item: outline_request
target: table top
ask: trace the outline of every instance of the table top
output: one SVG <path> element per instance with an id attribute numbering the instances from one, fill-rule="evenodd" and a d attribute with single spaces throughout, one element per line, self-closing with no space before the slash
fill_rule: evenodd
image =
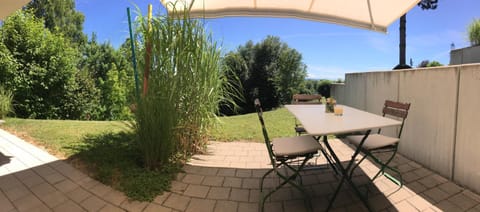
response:
<path id="1" fill-rule="evenodd" d="M 339 116 L 335 115 L 332 113 L 325 113 L 325 105 L 285 105 L 286 108 L 300 121 L 307 132 L 311 135 L 325 135 L 347 133 L 385 127 L 402 125 L 400 121 L 399 121 L 350 107 L 342 105 L 337 105 L 343 107 L 343 115 Z"/>

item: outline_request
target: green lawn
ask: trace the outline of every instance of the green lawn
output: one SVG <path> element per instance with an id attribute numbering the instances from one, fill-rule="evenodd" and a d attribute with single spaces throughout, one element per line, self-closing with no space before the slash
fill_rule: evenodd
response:
<path id="1" fill-rule="evenodd" d="M 136 138 L 125 122 L 115 121 L 82 121 L 60 120 L 40 120 L 9 118 L 1 128 L 5 129 L 46 148 L 49 152 L 65 157 L 74 165 L 90 173 L 93 177 L 102 182 L 124 192 L 129 197 L 136 200 L 151 200 L 157 195 L 169 188 L 169 183 L 178 171 L 178 166 L 162 167 L 161 170 L 149 171 L 140 166 L 142 158 L 139 151 L 132 141 Z M 223 141 L 247 140 L 258 142 L 264 142 L 260 124 L 256 113 L 229 117 L 220 117 L 218 125 L 213 129 L 210 136 L 212 140 Z M 271 137 L 294 136 L 294 117 L 283 107 L 282 109 L 263 113 L 266 125 Z"/>
<path id="2" fill-rule="evenodd" d="M 129 129 L 123 122 L 115 121 L 84 121 L 62 120 L 43 120 L 25 119 L 9 118 L 3 126 L 0 127 L 16 133 L 20 136 L 26 136 L 26 140 L 32 140 L 41 145 L 47 148 L 50 152 L 68 157 L 75 153 L 71 147 L 76 145 L 82 143 L 86 135 L 96 135 L 113 132 L 114 133 Z"/>
<path id="3" fill-rule="evenodd" d="M 25 119 L 9 118 L 2 127 L 10 131 L 16 132 L 17 134 L 29 137 L 39 144 L 45 147 L 50 151 L 54 153 L 59 153 L 67 157 L 76 153 L 73 147 L 84 142 L 86 136 L 98 135 L 108 133 L 116 133 L 129 130 L 127 126 L 124 122 L 116 121 L 83 121 L 61 120 L 41 120 Z M 227 141 L 246 140 L 259 142 L 263 142 L 263 137 L 259 121 L 256 113 L 227 117 L 220 117 L 217 125 L 211 132 L 211 139 L 218 141 Z M 294 136 L 294 117 L 284 108 L 272 111 L 265 112 L 264 117 L 267 129 L 271 138 L 277 137 Z"/>
<path id="4" fill-rule="evenodd" d="M 263 137 L 260 123 L 256 113 L 227 117 L 220 117 L 218 125 L 212 130 L 211 136 L 213 140 L 220 141 L 225 141 L 248 140 L 252 141 L 263 142 Z M 294 127 L 295 121 L 294 116 L 285 108 L 281 108 L 273 111 L 264 112 L 264 121 L 270 138 L 291 136 L 295 135 Z"/>

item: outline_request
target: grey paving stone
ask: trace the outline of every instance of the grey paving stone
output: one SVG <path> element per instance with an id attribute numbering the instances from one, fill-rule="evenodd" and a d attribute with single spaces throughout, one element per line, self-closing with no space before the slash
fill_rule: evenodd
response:
<path id="1" fill-rule="evenodd" d="M 433 204 L 423 198 L 423 197 L 419 195 L 415 195 L 407 199 L 408 202 L 417 209 L 421 211 L 431 207 Z"/>
<path id="2" fill-rule="evenodd" d="M 186 174 L 182 181 L 184 182 L 182 183 L 191 184 L 202 184 L 200 183 L 204 180 L 205 176 L 194 174 Z"/>
<path id="3" fill-rule="evenodd" d="M 89 211 L 97 211 L 104 207 L 107 203 L 103 200 L 95 196 L 91 196 L 89 197 L 80 203 L 81 207 L 82 207 Z"/>
<path id="4" fill-rule="evenodd" d="M 229 199 L 230 192 L 231 188 L 225 187 L 211 187 L 207 196 L 208 199 L 225 200 Z"/>
<path id="5" fill-rule="evenodd" d="M 233 177 L 226 177 L 223 184 L 224 187 L 241 188 L 242 183 L 242 179 L 241 178 Z"/>
<path id="6" fill-rule="evenodd" d="M 230 201 L 226 201 L 220 200 L 216 203 L 214 211 L 217 212 L 237 211 L 238 206 L 238 202 Z"/>
<path id="7" fill-rule="evenodd" d="M 2 208 L 2 210 L 7 211 L 13 210 L 14 208 L 13 204 L 11 202 L 3 193 L 3 192 L 0 191 L 0 204 Z"/>
<path id="8" fill-rule="evenodd" d="M 179 193 L 183 193 L 186 189 L 188 186 L 188 184 L 181 182 L 177 181 L 173 181 L 171 182 L 171 186 L 170 190 L 173 192 Z"/>
<path id="9" fill-rule="evenodd" d="M 145 208 L 144 212 L 172 212 L 173 210 L 169 208 L 161 206 L 162 205 L 153 204 L 155 203 L 151 203 Z"/>
<path id="10" fill-rule="evenodd" d="M 99 183 L 89 189 L 90 192 L 100 197 L 103 196 L 109 192 L 113 190 L 112 188 L 103 184 Z"/>
<path id="11" fill-rule="evenodd" d="M 206 197 L 208 193 L 210 188 L 209 186 L 195 185 L 189 185 L 185 191 L 184 194 L 188 196 L 195 197 L 204 198 Z"/>
<path id="12" fill-rule="evenodd" d="M 245 178 L 244 180 L 243 178 L 242 184 L 242 188 L 251 189 L 259 189 L 260 187 L 260 179 L 258 178 Z"/>
<path id="13" fill-rule="evenodd" d="M 53 169 L 53 168 L 48 165 L 41 165 L 43 166 L 38 166 L 33 168 L 33 172 L 34 171 L 38 174 L 43 177 L 46 176 L 47 176 L 54 173 L 55 172 L 57 171 Z"/>
<path id="14" fill-rule="evenodd" d="M 264 205 L 264 211 L 267 212 L 273 212 L 286 211 L 283 208 L 283 203 L 281 202 L 266 202 Z"/>
<path id="15" fill-rule="evenodd" d="M 44 177 L 45 180 L 51 184 L 55 184 L 66 179 L 65 176 L 64 176 L 59 173 L 55 172 L 56 173 L 53 173 Z"/>
<path id="16" fill-rule="evenodd" d="M 57 191 L 55 192 L 40 196 L 39 197 L 48 207 L 53 208 L 59 205 L 68 200 L 64 193 L 62 193 Z"/>
<path id="17" fill-rule="evenodd" d="M 66 179 L 64 180 L 59 182 L 54 185 L 57 189 L 64 193 L 67 193 L 77 188 L 79 188 L 79 185 L 75 183 L 68 179 Z"/>
<path id="18" fill-rule="evenodd" d="M 37 197 L 32 194 L 28 194 L 28 195 L 14 201 L 13 202 L 14 206 L 20 211 L 25 211 L 32 210 L 37 207 L 42 207 L 40 206 L 44 205 Z"/>
<path id="19" fill-rule="evenodd" d="M 258 189 L 251 189 L 250 191 L 249 198 L 249 202 L 259 202 L 260 200 L 260 195 L 261 197 L 260 190 Z"/>
<path id="20" fill-rule="evenodd" d="M 246 169 L 237 169 L 236 173 L 236 177 L 238 177 L 247 178 L 252 177 L 252 170 Z"/>
<path id="21" fill-rule="evenodd" d="M 31 192 L 28 188 L 23 185 L 19 185 L 14 187 L 13 187 L 7 190 L 4 190 L 5 195 L 12 201 L 14 201 L 25 196 L 29 194 L 31 194 Z"/>
<path id="22" fill-rule="evenodd" d="M 125 200 L 121 205 L 122 208 L 128 211 L 134 212 L 138 212 L 143 210 L 147 207 L 148 203 L 148 202 L 133 201 Z"/>
<path id="23" fill-rule="evenodd" d="M 234 177 L 236 172 L 236 169 L 230 168 L 220 168 L 217 173 L 217 176 L 232 177 Z"/>
<path id="24" fill-rule="evenodd" d="M 288 200 L 290 201 L 285 201 L 283 205 L 286 212 L 287 211 L 294 211 L 298 212 L 303 211 L 307 211 L 307 207 L 309 207 L 309 206 L 304 204 L 306 203 L 302 200 Z"/>
<path id="25" fill-rule="evenodd" d="M 82 202 L 83 201 L 93 195 L 86 190 L 80 187 L 77 188 L 67 193 L 67 196 L 74 201 L 78 203 Z"/>
<path id="26" fill-rule="evenodd" d="M 7 190 L 11 188 L 23 184 L 13 175 L 7 175 L 5 176 L 1 176 L 0 179 L 0 189 L 5 190 Z"/>
<path id="27" fill-rule="evenodd" d="M 171 193 L 169 192 L 163 192 L 162 194 L 157 196 L 154 200 L 153 202 L 158 204 L 160 205 L 164 203 L 167 198 L 168 198 Z"/>
<path id="28" fill-rule="evenodd" d="M 249 201 L 249 195 L 250 191 L 247 189 L 242 189 L 232 188 L 230 195 L 230 200 L 236 201 L 247 202 Z"/>
<path id="29" fill-rule="evenodd" d="M 107 193 L 101 197 L 108 202 L 118 206 L 124 201 L 128 198 L 123 193 L 112 189 L 112 190 Z"/>
<path id="30" fill-rule="evenodd" d="M 438 203 L 435 205 L 439 210 L 444 211 L 462 211 L 462 209 L 456 205 L 451 202 L 447 200 L 445 200 Z"/>
<path id="31" fill-rule="evenodd" d="M 215 205 L 216 201 L 212 200 L 204 199 L 192 198 L 186 210 L 188 212 L 210 212 L 214 210 Z"/>
<path id="32" fill-rule="evenodd" d="M 200 167 L 200 168 L 197 173 L 201 175 L 208 176 L 213 176 L 217 175 L 219 169 L 215 167 Z"/>
<path id="33" fill-rule="evenodd" d="M 22 180 L 26 178 L 34 176 L 38 176 L 35 172 L 29 169 L 26 169 L 28 170 L 24 170 L 19 172 L 14 173 L 15 177 L 17 177 L 17 179 Z"/>
<path id="34" fill-rule="evenodd" d="M 23 184 L 24 184 L 28 187 L 30 188 L 39 184 L 47 182 L 44 179 L 38 175 L 32 175 L 26 178 L 21 180 Z"/>
<path id="35" fill-rule="evenodd" d="M 401 202 L 413 196 L 410 192 L 405 189 L 401 189 L 393 192 L 387 196 L 388 200 L 390 200 L 393 204 Z"/>
<path id="36" fill-rule="evenodd" d="M 178 210 L 183 211 L 186 209 L 189 203 L 191 198 L 187 197 L 172 193 L 163 204 L 164 206 Z"/>
<path id="37" fill-rule="evenodd" d="M 120 207 L 109 204 L 107 204 L 107 205 L 103 207 L 103 208 L 98 211 L 102 212 L 124 212 L 125 210 L 120 208 Z"/>
<path id="38" fill-rule="evenodd" d="M 476 201 L 467 196 L 462 193 L 460 193 L 458 194 L 453 196 L 448 199 L 451 202 L 462 209 L 463 210 L 467 210 L 473 207 L 478 204 L 480 203 Z"/>
<path id="39" fill-rule="evenodd" d="M 56 212 L 82 212 L 86 210 L 84 209 L 77 204 L 72 201 L 69 200 L 61 204 L 54 208 L 52 209 Z"/>
<path id="40" fill-rule="evenodd" d="M 202 184 L 202 185 L 211 186 L 222 186 L 223 182 L 225 178 L 221 176 L 206 176 L 203 181 Z"/>
<path id="41" fill-rule="evenodd" d="M 46 194 L 55 192 L 56 190 L 53 186 L 48 183 L 45 182 L 38 185 L 34 186 L 30 189 L 35 195 L 39 196 L 46 195 Z"/>
<path id="42" fill-rule="evenodd" d="M 258 204 L 254 203 L 250 203 L 240 202 L 238 208 L 238 212 L 257 212 L 259 207 Z"/>
<path id="43" fill-rule="evenodd" d="M 434 201 L 433 203 L 437 203 L 443 200 L 448 198 L 450 195 L 444 191 L 438 188 L 439 187 L 435 187 L 433 188 L 428 190 L 423 193 Z"/>

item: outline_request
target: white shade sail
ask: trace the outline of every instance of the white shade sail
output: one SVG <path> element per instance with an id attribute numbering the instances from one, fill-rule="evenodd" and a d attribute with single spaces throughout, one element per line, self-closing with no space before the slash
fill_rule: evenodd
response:
<path id="1" fill-rule="evenodd" d="M 184 4 L 190 7 L 190 16 L 200 18 L 211 18 L 240 16 L 275 17 L 296 18 L 337 24 L 360 28 L 382 32 L 386 32 L 388 26 L 415 6 L 421 0 L 179 0 L 175 9 L 179 11 L 183 10 Z M 162 3 L 166 8 L 171 15 L 173 9 L 173 5 L 177 0 L 161 0 Z"/>
<path id="2" fill-rule="evenodd" d="M 0 0 L 0 20 L 4 20 L 7 16 L 26 5 L 26 4 L 30 2 L 30 0 Z"/>

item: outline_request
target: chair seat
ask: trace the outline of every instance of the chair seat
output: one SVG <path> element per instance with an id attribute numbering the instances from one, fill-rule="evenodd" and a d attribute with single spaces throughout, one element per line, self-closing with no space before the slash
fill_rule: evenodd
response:
<path id="1" fill-rule="evenodd" d="M 367 137 L 367 138 L 362 147 L 364 149 L 368 150 L 372 150 L 390 146 L 395 144 L 398 143 L 400 139 L 398 138 L 385 136 L 380 134 L 372 134 Z M 364 136 L 365 135 L 355 135 L 353 136 L 347 136 L 346 139 L 351 143 L 357 147 L 360 143 Z"/>
<path id="2" fill-rule="evenodd" d="M 282 138 L 273 139 L 272 143 L 273 147 L 274 154 L 278 157 L 289 157 L 304 156 L 310 153 L 317 153 L 321 146 L 312 136 L 306 135 L 305 136 L 301 136 Z"/>
<path id="3" fill-rule="evenodd" d="M 305 133 L 306 131 L 304 127 L 300 126 L 296 126 L 295 129 L 296 132 L 299 133 Z"/>

